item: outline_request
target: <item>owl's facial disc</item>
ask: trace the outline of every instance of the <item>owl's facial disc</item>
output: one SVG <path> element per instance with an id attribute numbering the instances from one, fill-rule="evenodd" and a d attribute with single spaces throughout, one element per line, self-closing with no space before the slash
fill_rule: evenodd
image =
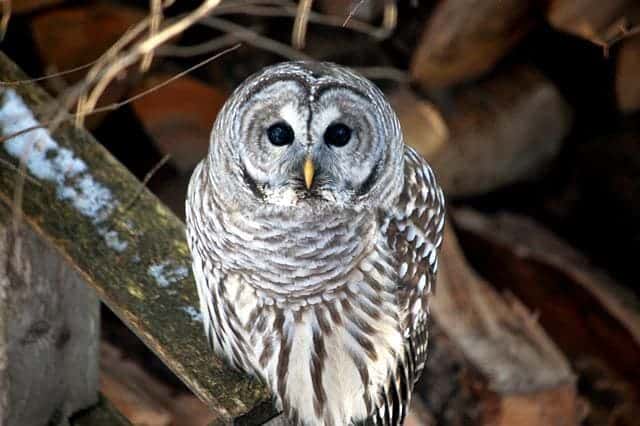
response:
<path id="1" fill-rule="evenodd" d="M 395 116 L 379 91 L 369 82 L 339 67 L 326 68 L 326 64 L 291 63 L 279 65 L 256 76 L 239 89 L 226 119 L 232 128 L 224 130 L 232 161 L 238 166 L 241 189 L 261 203 L 282 206 L 311 206 L 311 210 L 324 207 L 343 208 L 379 204 L 384 185 L 397 182 L 395 175 L 402 172 L 400 166 L 403 147 Z"/>
<path id="2" fill-rule="evenodd" d="M 263 200 L 270 203 L 284 205 L 315 204 L 325 202 L 345 206 L 368 191 L 375 182 L 378 168 L 383 152 L 383 142 L 376 133 L 377 120 L 366 97 L 347 88 L 325 89 L 313 97 L 297 82 L 277 82 L 263 93 L 278 93 L 278 97 L 261 96 L 263 100 L 247 111 L 243 118 L 248 134 L 240 157 L 252 190 Z"/>

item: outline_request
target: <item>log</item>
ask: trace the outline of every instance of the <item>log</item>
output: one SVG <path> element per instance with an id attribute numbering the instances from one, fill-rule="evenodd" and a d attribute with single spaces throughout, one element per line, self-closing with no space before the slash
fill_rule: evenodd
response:
<path id="1" fill-rule="evenodd" d="M 455 90 L 449 98 L 432 103 L 403 86 L 389 94 L 390 100 L 399 116 L 406 142 L 418 150 L 433 166 L 441 184 L 449 197 L 461 197 L 482 194 L 525 179 L 537 176 L 545 166 L 555 157 L 571 127 L 572 119 L 570 108 L 555 87 L 536 70 L 521 65 L 500 73 L 488 80 L 470 87 Z"/>
<path id="2" fill-rule="evenodd" d="M 208 149 L 211 126 L 229 94 L 227 90 L 210 86 L 191 77 L 185 76 L 168 85 L 134 101 L 132 105 L 134 112 L 143 125 L 157 149 L 164 155 L 168 154 L 172 157 L 169 161 L 182 173 L 186 174 L 190 173 L 198 162 L 205 156 Z M 142 83 L 138 91 L 145 91 L 171 78 L 171 74 L 157 73 L 145 79 Z"/>
<path id="3" fill-rule="evenodd" d="M 620 412 L 621 416 L 630 419 L 640 414 L 640 410 L 632 408 L 640 406 L 640 302 L 631 291 L 621 286 L 602 271 L 590 265 L 586 258 L 546 229 L 529 219 L 509 213 L 485 215 L 469 209 L 455 210 L 454 217 L 465 247 L 484 275 L 499 288 L 512 292 L 530 308 L 537 311 L 540 323 L 563 351 L 573 362 L 579 372 L 584 372 L 585 376 L 606 377 L 606 381 L 619 383 L 613 389 L 626 388 L 615 405 L 607 408 Z"/>
<path id="4" fill-rule="evenodd" d="M 544 331 L 533 315 L 514 297 L 500 295 L 467 264 L 453 231 L 449 226 L 446 231 L 440 258 L 440 266 L 435 296 L 431 303 L 433 323 L 427 367 L 418 389 L 437 424 L 518 425 L 575 425 L 577 421 L 577 395 L 574 376 L 568 362 Z"/>
<path id="5" fill-rule="evenodd" d="M 599 0 L 551 0 L 546 13 L 547 19 L 554 28 L 583 38 L 598 44 L 606 45 L 611 40 L 621 34 L 622 28 L 638 22 L 640 16 L 640 8 L 635 0 L 611 0 L 603 2 Z"/>
<path id="6" fill-rule="evenodd" d="M 59 256 L 49 242 L 27 224 L 20 221 L 6 204 L 0 203 L 0 424 L 7 426 L 38 426 L 46 424 L 60 424 L 73 414 L 97 402 L 98 376 L 99 303 L 96 293 L 86 285 L 82 277 Z"/>
<path id="7" fill-rule="evenodd" d="M 216 414 L 222 425 L 244 419 L 250 424 L 259 424 L 274 414 L 270 394 L 264 385 L 234 371 L 210 352 L 198 313 L 196 287 L 190 272 L 191 260 L 185 236 L 184 225 L 151 193 L 86 131 L 64 124 L 52 134 L 41 128 L 15 136 L 15 132 L 39 124 L 36 111 L 55 106 L 54 101 L 36 83 L 0 89 L 0 135 L 10 138 L 0 144 L 0 202 L 10 206 L 14 204 L 14 188 L 19 177 L 16 167 L 21 159 L 25 160 L 27 174 L 22 201 L 25 222 L 48 242 L 97 293 L 99 298 Z M 21 80 L 27 77 L 5 56 L 0 53 L 0 79 L 6 81 Z"/>
<path id="8" fill-rule="evenodd" d="M 100 390 L 121 413 L 135 425 L 158 426 L 168 426 L 172 424 L 173 419 L 171 414 L 167 408 L 157 400 L 156 395 L 160 392 L 168 392 L 165 385 L 151 378 L 134 363 L 123 358 L 119 350 L 103 342 L 100 348 Z"/>
<path id="9" fill-rule="evenodd" d="M 640 44 L 640 36 L 635 36 L 622 42 L 617 55 L 616 66 L 615 88 L 618 108 L 625 113 L 632 113 L 640 110 L 640 77 Z"/>
<path id="10" fill-rule="evenodd" d="M 152 377 L 137 364 L 129 359 L 124 357 L 120 350 L 103 341 L 100 346 L 100 387 L 101 393 L 107 397 L 115 407 L 135 425 L 158 426 L 180 425 L 185 426 L 203 426 L 213 421 L 216 416 L 207 407 L 193 395 L 181 393 L 176 395 L 175 391 L 163 383 Z"/>
<path id="11" fill-rule="evenodd" d="M 442 111 L 431 101 L 415 92 L 408 86 L 399 86 L 387 95 L 399 118 L 405 142 L 416 149 L 435 167 L 438 174 L 438 178 L 448 195 L 453 189 L 450 183 L 453 178 L 444 176 L 446 170 L 439 170 L 436 165 L 439 152 L 450 149 L 451 143 L 451 125 L 446 119 L 450 121 L 456 117 L 445 117 Z"/>
<path id="12" fill-rule="evenodd" d="M 535 2 L 524 0 L 445 0 L 438 3 L 425 24 L 424 31 L 411 60 L 410 71 L 412 80 L 425 90 L 439 89 L 479 77 L 489 71 L 535 24 L 534 17 Z"/>
<path id="13" fill-rule="evenodd" d="M 107 399 L 102 396 L 101 395 L 98 404 L 93 406 L 89 409 L 79 413 L 70 419 L 70 426 L 132 426 L 130 422 L 119 412 L 115 409 Z"/>

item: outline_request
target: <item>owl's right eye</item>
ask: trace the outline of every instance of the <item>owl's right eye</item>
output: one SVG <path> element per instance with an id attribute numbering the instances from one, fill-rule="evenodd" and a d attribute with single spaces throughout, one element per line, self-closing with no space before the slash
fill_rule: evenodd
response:
<path id="1" fill-rule="evenodd" d="M 290 125 L 285 122 L 277 122 L 269 127 L 267 130 L 267 135 L 270 142 L 274 145 L 278 146 L 282 146 L 291 144 L 294 140 L 294 132 Z"/>

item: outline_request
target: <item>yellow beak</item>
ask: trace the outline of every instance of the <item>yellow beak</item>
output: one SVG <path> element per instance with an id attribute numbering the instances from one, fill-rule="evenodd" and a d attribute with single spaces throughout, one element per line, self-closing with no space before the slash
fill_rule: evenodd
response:
<path id="1" fill-rule="evenodd" d="M 308 191 L 311 187 L 313 182 L 314 174 L 315 170 L 313 162 L 310 157 L 307 157 L 304 164 L 303 169 L 304 178 L 305 180 L 305 184 Z"/>

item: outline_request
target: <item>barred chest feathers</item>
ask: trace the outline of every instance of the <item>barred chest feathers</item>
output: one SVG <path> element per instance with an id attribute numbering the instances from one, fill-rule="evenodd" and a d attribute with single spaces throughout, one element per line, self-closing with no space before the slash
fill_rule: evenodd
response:
<path id="1" fill-rule="evenodd" d="M 315 302 L 294 310 L 286 307 L 266 306 L 263 299 L 237 277 L 232 278 L 221 295 L 236 311 L 244 332 L 241 338 L 249 342 L 251 350 L 243 354 L 254 371 L 268 383 L 272 389 L 277 389 L 279 408 L 284 409 L 295 424 L 314 425 L 346 425 L 370 415 L 383 387 L 397 362 L 397 355 L 393 348 L 402 348 L 402 335 L 397 324 L 398 311 L 389 293 L 379 293 L 354 272 L 349 289 L 321 296 Z M 354 302 L 348 297 L 351 292 L 355 294 L 376 294 L 371 299 Z M 261 305 L 260 312 L 252 325 L 254 307 Z M 384 306 L 376 306 L 376 299 L 383 299 Z M 382 280 L 381 286 L 390 284 Z"/>
<path id="2" fill-rule="evenodd" d="M 203 240 L 190 233 L 194 259 L 194 270 L 207 332 L 215 352 L 243 371 L 250 372 L 264 380 L 276 393 L 278 408 L 285 410 L 296 425 L 347 425 L 370 416 L 398 363 L 405 340 L 402 330 L 405 318 L 397 296 L 397 269 L 375 217 L 365 213 L 353 218 L 344 217 L 342 223 L 318 221 L 318 217 L 308 218 L 312 223 L 305 232 L 295 233 L 288 224 L 272 220 L 259 225 L 241 215 L 222 217 L 214 196 L 209 190 L 194 194 L 196 211 L 208 211 L 214 219 L 206 234 L 217 241 L 204 248 Z M 223 248 L 232 242 L 243 246 L 243 251 L 225 253 Z M 314 248 L 312 256 L 295 248 L 301 245 Z M 265 256 L 273 260 L 272 254 L 278 254 L 278 265 L 265 261 Z M 292 248 L 290 256 L 282 255 L 286 247 Z M 277 276 L 282 283 L 269 281 Z M 194 178 L 202 172 L 199 167 Z"/>

